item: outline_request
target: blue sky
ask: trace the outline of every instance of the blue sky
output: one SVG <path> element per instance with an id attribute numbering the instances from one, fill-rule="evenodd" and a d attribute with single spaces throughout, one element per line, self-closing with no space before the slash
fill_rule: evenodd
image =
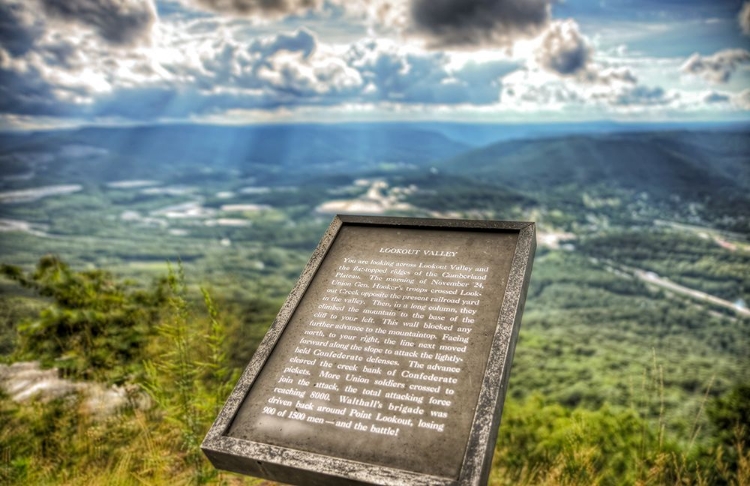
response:
<path id="1" fill-rule="evenodd" d="M 684 121 L 748 121 L 750 109 L 750 2 L 713 0 L 61 0 L 0 0 L 0 128 L 64 127 L 85 124 L 115 124 L 177 122 L 228 123 L 442 120 L 475 122 Z"/>

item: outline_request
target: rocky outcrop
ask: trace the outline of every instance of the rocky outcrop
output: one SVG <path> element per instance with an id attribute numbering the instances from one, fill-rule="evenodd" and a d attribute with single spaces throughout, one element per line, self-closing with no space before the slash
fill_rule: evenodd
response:
<path id="1" fill-rule="evenodd" d="M 87 411 L 95 415 L 110 415 L 127 404 L 134 396 L 133 390 L 123 387 L 112 386 L 108 387 L 100 383 L 88 382 L 77 382 L 61 378 L 57 369 L 41 369 L 39 362 L 20 362 L 9 365 L 0 365 L 0 388 L 16 402 L 23 402 L 33 400 L 49 401 L 57 398 L 70 397 L 78 395 L 82 396 L 82 406 Z M 144 404 L 145 399 L 142 393 L 137 393 L 136 398 L 140 405 Z"/>

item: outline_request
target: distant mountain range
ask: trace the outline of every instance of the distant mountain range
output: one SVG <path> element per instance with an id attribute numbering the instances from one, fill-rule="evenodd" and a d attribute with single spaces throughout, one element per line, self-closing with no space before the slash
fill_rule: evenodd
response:
<path id="1" fill-rule="evenodd" d="M 394 124 L 226 126 L 176 125 L 85 129 L 0 135 L 0 172 L 2 189 L 20 189 L 53 183 L 98 184 L 125 179 L 155 179 L 170 183 L 193 183 L 215 178 L 225 181 L 255 179 L 264 184 L 304 184 L 309 181 L 353 179 L 365 175 L 381 175 L 434 186 L 436 197 L 448 198 L 452 184 L 461 185 L 462 201 L 484 199 L 495 191 L 504 195 L 489 199 L 500 201 L 544 201 L 544 194 L 566 192 L 579 199 L 581 190 L 592 187 L 644 192 L 657 199 L 720 203 L 724 208 L 737 203 L 737 211 L 750 208 L 750 128 L 738 126 L 699 127 L 689 130 L 632 131 L 637 127 L 606 124 L 550 125 L 477 125 L 436 123 Z M 468 198 L 467 181 L 475 185 L 477 197 Z M 500 140 L 488 145 L 479 145 L 488 140 Z M 33 178 L 22 176 L 32 170 Z"/>
<path id="2" fill-rule="evenodd" d="M 317 170 L 319 166 L 355 169 L 384 162 L 418 164 L 459 154 L 471 148 L 468 144 L 455 141 L 436 131 L 415 127 L 406 129 L 400 126 L 380 125 L 281 125 L 236 127 L 192 125 L 158 125 L 159 126 L 111 128 L 85 128 L 73 131 L 41 132 L 23 135 L 5 135 L 0 139 L 3 151 L 34 152 L 41 150 L 54 151 L 63 146 L 82 145 L 100 148 L 121 159 L 129 168 L 121 175 L 138 173 L 141 177 L 158 165 L 176 167 L 206 166 L 220 169 L 241 169 L 249 165 L 274 165 L 302 171 Z"/>
<path id="3" fill-rule="evenodd" d="M 685 200 L 702 201 L 708 198 L 729 197 L 745 199 L 750 188 L 750 132 L 742 131 L 668 131 L 654 132 L 577 135 L 572 136 L 502 142 L 466 152 L 436 164 L 442 170 L 483 181 L 496 183 L 530 192 L 555 190 L 562 188 L 585 188 L 592 185 L 602 185 L 645 192 L 657 197 L 679 196 Z"/>

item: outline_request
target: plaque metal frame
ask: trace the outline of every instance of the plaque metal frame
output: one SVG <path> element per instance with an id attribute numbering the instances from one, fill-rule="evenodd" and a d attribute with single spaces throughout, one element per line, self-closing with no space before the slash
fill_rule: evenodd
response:
<path id="1" fill-rule="evenodd" d="M 487 484 L 524 305 L 536 246 L 535 223 L 519 222 L 336 215 L 331 223 L 278 314 L 203 441 L 201 448 L 215 468 L 291 484 L 316 485 L 415 485 L 460 486 Z M 517 239 L 499 315 L 491 345 L 459 477 L 452 478 L 423 474 L 273 445 L 239 439 L 226 434 L 253 384 L 275 347 L 341 228 L 346 225 L 367 226 L 379 228 L 399 228 L 516 233 Z"/>

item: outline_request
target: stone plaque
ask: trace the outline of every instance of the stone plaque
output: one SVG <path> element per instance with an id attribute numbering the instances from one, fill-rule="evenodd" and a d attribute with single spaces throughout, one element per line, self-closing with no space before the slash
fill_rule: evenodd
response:
<path id="1" fill-rule="evenodd" d="M 531 223 L 336 216 L 201 447 L 216 467 L 293 484 L 484 484 L 487 480 L 535 248 L 535 226 Z"/>

